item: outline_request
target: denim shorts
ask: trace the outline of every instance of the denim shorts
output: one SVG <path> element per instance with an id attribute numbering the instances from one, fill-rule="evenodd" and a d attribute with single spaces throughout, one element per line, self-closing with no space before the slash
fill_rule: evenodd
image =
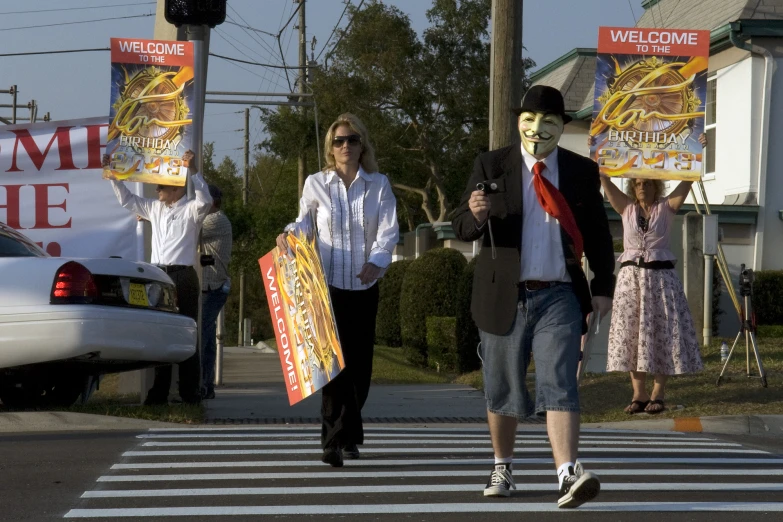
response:
<path id="1" fill-rule="evenodd" d="M 580 412 L 577 379 L 578 363 L 581 349 L 582 317 L 578 300 L 570 283 L 562 283 L 542 290 L 532 291 L 521 289 L 514 324 L 506 335 L 495 335 L 480 330 L 479 356 L 483 363 L 484 384 L 488 410 L 496 414 L 522 419 L 535 413 L 541 415 L 548 411 Z M 535 361 L 535 405 L 531 401 L 526 382 L 527 371 L 532 355 Z"/>

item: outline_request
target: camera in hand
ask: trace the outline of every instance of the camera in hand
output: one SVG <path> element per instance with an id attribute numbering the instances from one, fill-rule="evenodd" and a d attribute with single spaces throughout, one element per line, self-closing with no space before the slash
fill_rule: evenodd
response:
<path id="1" fill-rule="evenodd" d="M 488 180 L 476 183 L 476 190 L 482 191 L 486 194 L 495 194 L 501 192 L 500 186 L 494 181 Z"/>
<path id="2" fill-rule="evenodd" d="M 745 264 L 741 264 L 741 268 L 739 277 L 739 281 L 740 295 L 744 297 L 752 295 L 752 285 L 754 277 L 753 269 L 746 269 Z"/>
<path id="3" fill-rule="evenodd" d="M 200 257 L 200 264 L 202 267 L 209 266 L 213 266 L 215 263 L 214 257 L 212 255 L 206 254 L 202 254 Z"/>

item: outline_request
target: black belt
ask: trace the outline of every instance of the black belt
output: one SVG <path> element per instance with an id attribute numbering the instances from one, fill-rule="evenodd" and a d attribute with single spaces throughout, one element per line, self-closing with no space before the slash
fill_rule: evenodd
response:
<path id="1" fill-rule="evenodd" d="M 168 274 L 186 269 L 192 267 L 189 265 L 158 265 L 159 268 Z"/>
<path id="2" fill-rule="evenodd" d="M 626 261 L 621 264 L 621 267 L 632 266 L 637 266 L 644 269 L 662 270 L 665 269 L 674 269 L 674 263 L 671 261 L 656 261 L 646 262 L 641 258 L 637 261 Z"/>
<path id="3" fill-rule="evenodd" d="M 549 288 L 561 284 L 561 282 L 557 281 L 546 281 L 528 280 L 526 281 L 520 281 L 518 284 L 519 289 L 522 290 L 523 289 L 529 291 L 537 291 Z"/>

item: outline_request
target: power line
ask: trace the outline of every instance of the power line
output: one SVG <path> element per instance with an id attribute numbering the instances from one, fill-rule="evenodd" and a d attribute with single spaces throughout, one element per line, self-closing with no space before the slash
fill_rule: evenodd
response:
<path id="1" fill-rule="evenodd" d="M 228 43 L 232 47 L 243 55 L 252 60 L 254 58 L 240 49 L 225 37 L 229 36 L 240 44 L 243 45 L 253 52 L 255 52 L 254 50 L 248 47 L 243 43 L 235 38 L 227 34 L 224 35 L 223 32 L 215 28 L 215 33 Z M 284 78 L 280 73 L 275 71 L 274 74 L 278 75 L 280 78 Z M 255 53 L 258 54 L 260 57 L 260 53 Z"/>
<path id="2" fill-rule="evenodd" d="M 350 0 L 347 0 L 345 7 L 340 17 L 334 27 L 330 35 L 327 39 L 318 55 L 315 59 L 316 63 L 318 61 L 334 35 L 346 12 L 348 8 L 351 4 Z"/>
<path id="3" fill-rule="evenodd" d="M 6 53 L 0 54 L 0 57 L 11 57 L 18 56 L 41 55 L 88 52 L 101 51 L 109 51 L 111 48 L 89 48 L 87 49 L 57 50 L 51 51 L 24 52 L 20 53 Z M 258 62 L 243 60 L 210 52 L 209 55 L 218 58 L 229 61 L 270 68 L 275 68 L 280 69 L 284 68 L 291 69 L 300 69 L 306 66 L 286 66 L 271 64 L 266 64 Z"/>
<path id="4" fill-rule="evenodd" d="M 0 57 L 27 56 L 32 55 L 47 55 L 52 54 L 75 53 L 87 52 L 102 51 L 108 51 L 111 49 L 107 47 L 105 48 L 98 48 L 80 49 L 66 50 L 44 51 L 32 52 L 8 53 L 0 54 Z"/>
<path id="5" fill-rule="evenodd" d="M 324 61 L 325 63 L 333 53 L 341 41 L 344 36 L 349 30 L 353 22 L 354 17 L 352 17 L 345 29 L 340 36 L 340 37 L 326 56 Z M 356 9 L 357 13 L 360 10 L 365 0 L 361 0 L 359 4 Z"/>
<path id="6" fill-rule="evenodd" d="M 242 25 L 236 22 L 232 21 L 226 21 L 225 23 L 232 25 L 238 26 L 238 27 L 258 33 L 264 34 L 270 36 L 275 37 L 278 36 L 273 33 L 266 31 L 254 28 L 248 25 Z"/>
<path id="7" fill-rule="evenodd" d="M 632 14 L 632 18 L 634 19 L 635 25 L 636 26 L 638 22 L 637 17 L 636 19 L 635 13 L 632 6 L 631 1 L 632 0 L 628 0 L 628 4 Z"/>
<path id="8" fill-rule="evenodd" d="M 260 45 L 264 49 L 268 52 L 271 59 L 280 63 L 285 66 L 286 65 L 284 59 L 281 61 L 275 56 L 275 52 L 272 46 L 267 43 L 264 39 L 259 38 L 244 27 L 240 26 L 244 32 Z M 266 77 L 270 74 L 274 72 L 272 79 L 274 80 L 274 75 L 275 75 L 282 79 L 284 76 L 276 72 L 271 69 L 264 71 L 263 76 L 259 85 L 259 90 L 260 92 L 265 82 L 270 84 L 272 83 L 279 88 L 281 84 L 276 81 L 271 81 Z M 239 11 L 229 4 L 227 7 L 244 23 L 246 27 L 252 27 Z M 284 70 L 285 74 L 285 78 L 289 85 L 289 91 L 290 89 L 290 82 L 288 79 L 288 71 Z M 230 21 L 237 23 L 233 16 L 227 15 Z M 266 34 L 272 34 L 265 31 Z"/>
<path id="9" fill-rule="evenodd" d="M 0 31 L 7 31 L 28 29 L 50 27 L 68 25 L 80 24 L 115 20 L 137 18 L 154 16 L 154 13 L 148 13 L 150 14 L 132 15 L 128 16 L 114 17 L 99 19 L 88 20 L 69 22 L 64 22 L 52 24 L 35 25 L 29 26 L 0 28 Z"/>
<path id="10" fill-rule="evenodd" d="M 246 27 L 250 27 L 241 15 L 237 13 L 241 20 L 245 22 L 248 25 L 246 26 L 236 23 L 236 21 L 229 13 L 227 16 L 230 25 L 235 25 L 241 28 L 243 32 L 249 36 L 251 40 L 259 44 L 260 48 L 264 49 L 271 54 L 269 55 L 274 58 L 274 50 L 271 45 L 267 43 L 264 39 L 260 38 L 249 31 Z M 227 6 L 236 12 L 230 5 Z"/>
<path id="11" fill-rule="evenodd" d="M 229 57 L 210 52 L 209 55 L 226 60 L 234 62 L 242 63 L 259 66 L 271 68 L 284 69 L 302 69 L 308 66 L 287 66 L 270 64 L 266 64 Z"/>
<path id="12" fill-rule="evenodd" d="M 145 2 L 140 2 L 105 5 L 101 5 L 85 7 L 56 8 L 54 9 L 41 9 L 21 11 L 0 12 L 0 15 L 5 15 L 38 13 L 83 10 L 88 10 L 106 8 L 132 6 L 136 6 L 153 4 L 157 3 L 154 1 L 149 1 Z"/>

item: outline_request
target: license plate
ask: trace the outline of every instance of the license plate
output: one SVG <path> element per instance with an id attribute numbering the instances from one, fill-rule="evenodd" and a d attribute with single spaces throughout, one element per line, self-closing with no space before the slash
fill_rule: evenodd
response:
<path id="1" fill-rule="evenodd" d="M 130 283 L 129 292 L 129 304 L 133 305 L 138 306 L 148 307 L 149 305 L 145 287 L 143 284 L 134 283 Z"/>

